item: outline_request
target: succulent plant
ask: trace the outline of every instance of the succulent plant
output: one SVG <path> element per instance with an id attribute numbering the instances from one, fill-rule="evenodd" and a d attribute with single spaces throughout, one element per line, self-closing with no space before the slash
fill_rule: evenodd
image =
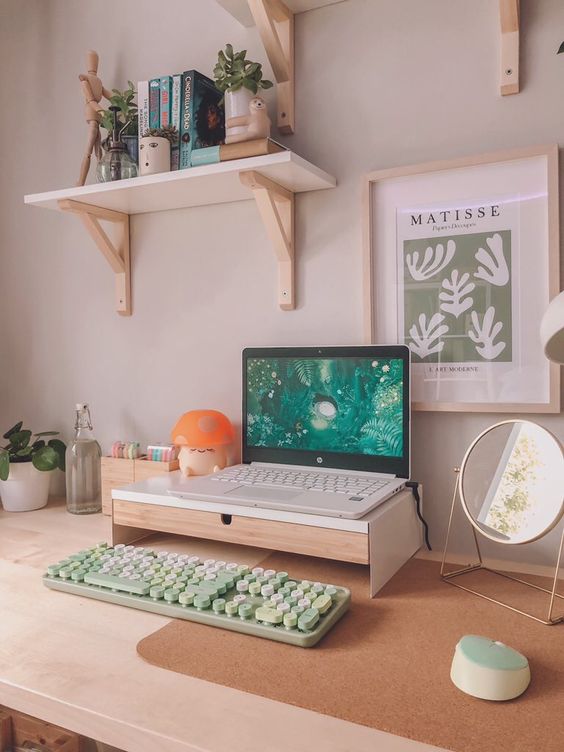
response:
<path id="1" fill-rule="evenodd" d="M 244 87 L 255 95 L 258 93 L 259 89 L 269 89 L 274 85 L 271 81 L 263 79 L 262 65 L 246 59 L 246 50 L 235 53 L 231 44 L 227 44 L 225 50 L 220 50 L 218 54 L 218 61 L 214 69 L 215 87 L 223 93 L 227 91 L 235 92 Z"/>
<path id="2" fill-rule="evenodd" d="M 9 442 L 6 446 L 0 449 L 0 480 L 7 480 L 9 475 L 10 463 L 24 463 L 31 462 L 36 469 L 42 471 L 48 471 L 58 468 L 65 471 L 65 453 L 66 447 L 63 441 L 51 437 L 47 442 L 43 438 L 57 436 L 60 432 L 48 431 L 32 434 L 31 430 L 22 428 L 24 422 L 20 421 L 2 435 Z"/>
<path id="3" fill-rule="evenodd" d="M 170 142 L 172 146 L 178 143 L 179 135 L 177 128 L 173 125 L 168 125 L 161 128 L 152 128 L 145 131 L 142 135 L 142 137 L 159 137 L 166 138 Z"/>

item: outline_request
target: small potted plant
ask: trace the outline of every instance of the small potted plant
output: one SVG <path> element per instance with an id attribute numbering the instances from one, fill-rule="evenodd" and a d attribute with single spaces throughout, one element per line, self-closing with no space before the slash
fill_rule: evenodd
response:
<path id="1" fill-rule="evenodd" d="M 147 175 L 170 171 L 171 165 L 171 148 L 178 143 L 178 131 L 174 125 L 169 125 L 162 128 L 155 128 L 145 131 L 139 142 L 139 171 L 140 175 Z"/>
<path id="2" fill-rule="evenodd" d="M 46 443 L 45 438 L 59 435 L 57 431 L 49 431 L 32 434 L 32 430 L 24 429 L 22 421 L 18 422 L 2 436 L 8 443 L 0 449 L 0 496 L 4 509 L 10 512 L 29 511 L 44 507 L 47 503 L 49 491 L 50 471 L 58 468 L 65 471 L 65 445 L 60 439 L 50 438 Z"/>
<path id="3" fill-rule="evenodd" d="M 248 116 L 251 101 L 261 89 L 268 89 L 274 86 L 272 82 L 263 78 L 262 65 L 246 59 L 246 50 L 235 53 L 231 44 L 226 44 L 225 51 L 220 50 L 218 54 L 218 61 L 214 69 L 214 76 L 216 88 L 224 94 L 226 121 L 232 118 Z M 226 127 L 226 136 L 234 136 L 245 132 L 245 126 Z"/>
<path id="4" fill-rule="evenodd" d="M 128 88 L 123 91 L 112 89 L 112 95 L 109 106 L 114 106 L 119 108 L 118 117 L 118 123 L 122 126 L 128 125 L 122 132 L 122 139 L 126 145 L 129 156 L 138 164 L 138 144 L 139 140 L 138 127 L 138 107 L 134 99 L 136 95 L 136 91 L 133 82 L 128 81 Z M 100 111 L 101 117 L 101 126 L 109 133 L 103 143 L 104 145 L 112 132 L 114 126 L 113 113 L 109 108 Z"/>

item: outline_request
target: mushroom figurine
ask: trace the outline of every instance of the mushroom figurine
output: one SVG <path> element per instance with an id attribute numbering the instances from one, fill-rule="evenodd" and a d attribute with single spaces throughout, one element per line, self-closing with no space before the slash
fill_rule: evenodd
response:
<path id="1" fill-rule="evenodd" d="M 185 477 L 207 475 L 222 469 L 227 465 L 227 449 L 234 439 L 234 430 L 230 421 L 223 413 L 213 410 L 192 410 L 182 415 L 172 430 L 171 439 L 174 444 L 180 447 L 179 458 L 180 471 Z"/>

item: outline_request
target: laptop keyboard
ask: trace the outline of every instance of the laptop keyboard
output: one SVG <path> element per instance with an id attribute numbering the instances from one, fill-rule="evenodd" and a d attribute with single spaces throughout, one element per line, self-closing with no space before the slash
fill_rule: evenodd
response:
<path id="1" fill-rule="evenodd" d="M 348 495 L 352 495 L 360 499 L 372 495 L 388 484 L 389 480 L 367 478 L 353 475 L 296 471 L 277 468 L 257 468 L 250 465 L 228 468 L 211 476 L 212 480 L 220 482 L 235 482 L 244 485 L 254 485 L 273 488 L 288 488 L 306 491 L 310 490 Z"/>

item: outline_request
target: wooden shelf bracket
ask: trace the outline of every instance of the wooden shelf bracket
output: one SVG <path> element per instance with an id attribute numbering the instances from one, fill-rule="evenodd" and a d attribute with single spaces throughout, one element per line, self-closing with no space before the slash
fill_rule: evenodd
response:
<path id="1" fill-rule="evenodd" d="M 131 315 L 130 251 L 129 228 L 129 218 L 128 214 L 86 204 L 70 199 L 63 199 L 58 202 L 60 209 L 78 214 L 81 221 L 115 274 L 116 311 L 121 315 L 127 316 Z M 118 240 L 117 244 L 110 239 L 100 224 L 100 220 L 109 222 L 118 226 Z"/>
<path id="2" fill-rule="evenodd" d="M 500 23 L 501 29 L 501 96 L 519 93 L 519 43 L 520 33 L 519 0 L 499 0 Z"/>
<path id="3" fill-rule="evenodd" d="M 268 236 L 274 248 L 278 261 L 278 300 L 280 307 L 284 310 L 291 310 L 295 308 L 294 275 L 294 194 L 276 183 L 254 171 L 248 171 L 238 174 L 241 183 L 251 189 Z"/>
<path id="4" fill-rule="evenodd" d="M 278 114 L 277 123 L 279 131 L 284 134 L 294 134 L 295 119 L 294 106 L 294 13 L 280 0 L 247 0 L 253 19 L 258 30 L 277 83 L 277 100 Z"/>

